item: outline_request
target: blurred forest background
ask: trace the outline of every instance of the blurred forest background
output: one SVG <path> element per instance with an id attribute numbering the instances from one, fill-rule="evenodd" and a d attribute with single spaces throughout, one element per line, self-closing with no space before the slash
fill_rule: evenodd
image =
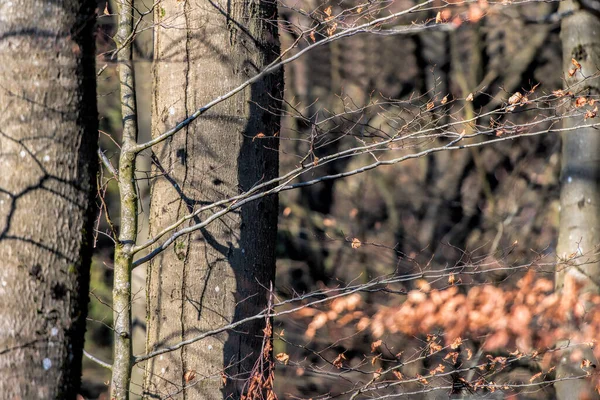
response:
<path id="1" fill-rule="evenodd" d="M 324 288 L 369 281 L 375 277 L 442 269 L 461 264 L 478 265 L 479 271 L 535 261 L 553 263 L 557 236 L 560 158 L 560 136 L 550 133 L 489 146 L 435 154 L 339 180 L 331 181 L 280 194 L 280 207 L 276 293 L 282 299 Z M 316 125 L 331 136 L 313 151 L 315 157 L 344 149 L 345 141 L 331 139 L 350 131 L 359 136 L 361 124 L 347 115 L 318 123 L 348 108 L 359 109 L 375 100 L 408 99 L 421 105 L 433 100 L 464 98 L 473 91 L 475 100 L 461 111 L 465 117 L 495 109 L 514 92 L 535 89 L 547 93 L 563 87 L 561 69 L 560 22 L 538 22 L 558 9 L 556 3 L 539 2 L 485 11 L 485 0 L 464 7 L 472 20 L 450 30 L 427 30 L 414 34 L 382 35 L 356 35 L 315 49 L 285 67 L 285 93 L 289 116 L 283 118 L 281 134 L 281 171 L 286 171 L 300 163 L 295 154 L 306 154 L 308 143 L 297 138 L 309 136 Z M 356 332 L 354 325 L 325 324 L 314 337 L 307 336 L 308 316 L 291 315 L 274 320 L 274 353 L 287 353 L 291 360 L 302 361 L 314 368 L 279 364 L 276 374 L 276 392 L 283 398 L 341 392 L 351 386 L 352 375 L 318 373 L 319 366 L 343 353 L 348 364 L 359 363 L 377 339 L 369 329 Z M 115 63 L 102 54 L 112 49 L 115 28 L 114 3 L 98 0 L 97 67 L 107 66 L 97 80 L 102 148 L 112 148 L 109 135 L 118 138 L 121 124 Z M 110 296 L 112 278 L 113 243 L 98 235 L 92 271 L 91 296 L 86 349 L 101 358 L 110 359 L 111 323 Z M 152 51 L 152 29 L 144 30 L 135 39 L 135 52 L 141 141 L 150 138 Z M 376 291 L 362 295 L 361 310 L 371 315 L 388 306 L 398 306 L 418 281 L 409 281 L 394 294 Z M 108 399 L 106 371 L 84 358 L 83 396 Z M 145 340 L 144 274 L 139 267 L 134 278 L 135 342 L 142 347 Z M 512 285 L 524 276 L 527 270 L 502 270 L 461 279 L 465 287 L 484 282 Z M 392 353 L 416 351 L 424 346 L 416 336 L 384 333 L 384 341 Z M 395 128 L 380 107 L 358 114 L 383 132 Z M 302 2 L 303 9 L 323 9 L 329 5 L 336 11 L 358 5 L 358 1 L 324 2 L 314 0 Z M 524 364 L 509 369 L 504 379 L 526 381 L 537 372 Z M 329 175 L 361 164 L 361 158 L 350 158 L 327 165 Z M 290 9 L 299 4 L 285 0 L 280 8 L 280 20 L 289 22 L 302 17 Z M 522 398 L 552 398 L 551 387 L 531 393 Z M 281 28 L 282 50 L 291 46 L 295 37 Z M 410 7 L 413 0 L 399 0 L 390 5 L 390 12 Z M 148 188 L 139 180 L 144 212 L 148 212 Z M 140 171 L 150 171 L 150 158 L 140 156 Z M 142 369 L 135 367 L 134 382 L 141 382 Z M 484 118 L 477 123 L 492 126 L 496 121 Z M 445 281 L 428 283 L 434 288 L 448 285 Z M 354 249 L 350 242 L 357 237 L 362 245 Z M 547 278 L 552 281 L 554 270 L 548 267 Z M 519 113 L 507 117 L 519 123 Z M 119 201 L 107 201 L 114 208 Z"/>

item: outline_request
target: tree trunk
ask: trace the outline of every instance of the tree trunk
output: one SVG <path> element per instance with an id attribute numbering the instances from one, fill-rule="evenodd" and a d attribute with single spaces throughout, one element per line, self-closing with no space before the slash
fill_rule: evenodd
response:
<path id="1" fill-rule="evenodd" d="M 0 210 L 0 371 L 0 397 L 8 399 L 75 399 L 80 384 L 81 362 L 88 298 L 90 247 L 93 218 L 93 191 L 97 160 L 97 118 L 95 85 L 93 28 L 95 3 L 91 1 L 63 0 L 11 0 L 0 2 Z"/>
<path id="2" fill-rule="evenodd" d="M 556 277 L 556 289 L 562 291 L 566 279 L 575 279 L 584 285 L 583 290 L 600 293 L 600 263 L 598 257 L 598 246 L 600 242 L 600 138 L 597 129 L 582 128 L 562 135 L 562 160 L 559 235 L 557 249 L 558 261 Z M 563 19 L 561 26 L 561 37 L 563 48 L 563 68 L 566 88 L 574 93 L 575 97 L 589 95 L 596 96 L 600 95 L 600 79 L 596 76 L 600 62 L 600 20 L 594 15 L 584 10 L 576 10 L 572 15 Z M 558 399 L 576 399 L 585 392 L 588 385 L 585 380 L 570 380 L 556 385 Z M 580 376 L 584 373 L 579 367 L 580 360 L 574 363 L 569 361 L 569 352 L 565 352 L 557 371 L 557 377 Z M 590 122 L 581 116 L 565 120 L 565 127 L 576 127 Z M 566 1 L 561 4 L 562 11 L 576 8 L 577 2 Z M 580 63 L 582 68 L 569 77 L 566 72 L 574 68 L 573 59 Z M 560 262 L 568 259 L 573 259 L 567 262 Z"/>
<path id="3" fill-rule="evenodd" d="M 148 271 L 148 351 L 174 344 L 204 332 L 257 313 L 266 308 L 268 283 L 274 280 L 278 204 L 276 195 L 249 204 L 215 222 L 207 228 L 179 240 L 152 261 Z M 153 136 L 157 136 L 209 101 L 233 88 L 255 74 L 279 55 L 276 3 L 256 0 L 182 2 L 175 0 L 165 0 L 156 9 L 153 117 Z M 219 104 L 171 139 L 155 148 L 155 172 L 162 174 L 154 183 L 151 191 L 150 232 L 151 236 L 198 206 L 239 194 L 259 182 L 275 177 L 278 173 L 278 139 L 273 137 L 279 130 L 278 109 L 282 95 L 282 77 L 280 73 L 267 76 L 236 96 Z M 261 351 L 264 321 L 257 321 L 148 361 L 144 389 L 147 398 L 185 392 L 185 399 L 239 399 L 242 387 Z M 187 383 L 184 374 L 195 370 L 196 377 Z M 192 224 L 206 218 L 207 214 L 201 214 Z M 261 132 L 266 138 L 255 138 Z"/>
<path id="4" fill-rule="evenodd" d="M 119 85 L 123 130 L 118 172 L 120 207 L 120 224 L 118 242 L 115 247 L 114 260 L 113 301 L 113 324 L 114 334 L 112 374 L 111 385 L 111 400 L 128 400 L 131 380 L 132 364 L 132 353 L 131 274 L 133 258 L 132 248 L 136 241 L 139 228 L 138 221 L 138 196 L 135 178 L 136 154 L 134 149 L 137 143 L 138 130 L 137 123 L 137 108 L 135 86 L 135 73 L 132 62 L 133 48 L 130 38 L 134 28 L 134 0 L 118 0 L 118 27 L 115 37 L 115 43 L 120 50 L 117 55 L 119 76 Z"/>

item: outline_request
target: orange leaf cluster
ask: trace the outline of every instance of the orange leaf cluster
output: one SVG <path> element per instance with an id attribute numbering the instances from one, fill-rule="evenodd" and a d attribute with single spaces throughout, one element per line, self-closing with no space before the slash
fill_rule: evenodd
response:
<path id="1" fill-rule="evenodd" d="M 304 309 L 297 313 L 299 316 L 312 316 L 313 318 L 309 324 L 305 336 L 311 340 L 315 335 L 317 330 L 321 328 L 330 321 L 335 321 L 341 325 L 345 325 L 358 317 L 363 316 L 363 312 L 355 311 L 362 301 L 360 295 L 356 293 L 345 297 L 340 297 L 333 300 L 330 305 L 330 310 L 327 312 L 318 311 L 314 309 Z M 349 313 L 339 318 L 340 315 L 347 312 Z"/>
<path id="2" fill-rule="evenodd" d="M 486 337 L 484 349 L 488 351 L 516 346 L 521 351 L 530 351 L 535 348 L 549 348 L 565 338 L 581 343 L 594 342 L 600 329 L 600 296 L 587 293 L 580 293 L 581 285 L 568 275 L 561 293 L 554 292 L 554 284 L 550 280 L 536 277 L 534 272 L 530 271 L 511 289 L 503 289 L 489 284 L 472 287 L 463 294 L 457 285 L 443 289 L 433 289 L 423 283 L 418 290 L 409 291 L 404 301 L 400 306 L 380 308 L 372 315 L 358 309 L 361 304 L 360 296 L 354 294 L 346 298 L 337 298 L 331 304 L 329 312 L 305 308 L 302 315 L 313 317 L 305 336 L 314 337 L 317 331 L 331 321 L 341 326 L 355 321 L 357 329 L 370 329 L 374 337 L 378 339 L 385 333 L 400 333 L 411 336 L 423 336 L 430 332 L 444 331 L 445 344 L 455 351 L 461 344 L 465 337 Z M 429 350 L 433 353 L 441 350 L 441 346 L 433 339 L 428 341 Z M 372 343 L 372 352 L 381 345 L 380 339 Z M 457 353 L 446 357 L 457 358 Z"/>
<path id="3" fill-rule="evenodd" d="M 600 296 L 588 294 L 579 294 L 580 287 L 574 279 L 567 278 L 563 291 L 559 294 L 553 292 L 553 283 L 546 279 L 535 279 L 534 273 L 530 272 L 520 280 L 516 289 L 506 291 L 491 285 L 475 286 L 466 293 L 460 293 L 458 287 L 453 286 L 443 290 L 432 290 L 427 294 L 420 291 L 411 291 L 402 305 L 381 310 L 373 316 L 370 326 L 375 337 L 380 337 L 385 332 L 419 335 L 442 328 L 448 345 L 455 346 L 460 337 L 474 337 L 488 335 L 485 345 L 486 350 L 502 348 L 515 344 L 525 352 L 535 347 L 551 347 L 557 340 L 565 338 L 586 342 L 594 339 L 600 329 Z"/>

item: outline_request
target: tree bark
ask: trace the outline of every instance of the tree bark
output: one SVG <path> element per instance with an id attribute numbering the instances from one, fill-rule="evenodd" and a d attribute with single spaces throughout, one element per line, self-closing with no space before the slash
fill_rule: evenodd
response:
<path id="1" fill-rule="evenodd" d="M 205 229 L 179 240 L 152 261 L 148 271 L 148 352 L 170 345 L 261 311 L 267 304 L 269 282 L 274 281 L 278 201 L 275 195 L 241 207 L 241 211 L 231 212 Z M 279 54 L 276 2 L 254 0 L 181 2 L 176 0 L 165 0 L 157 7 L 156 14 L 153 116 L 152 121 L 154 138 L 206 103 L 243 82 L 274 60 Z M 267 76 L 233 98 L 223 102 L 172 138 L 155 148 L 155 172 L 161 175 L 152 186 L 150 216 L 150 236 L 200 205 L 222 199 L 250 189 L 257 183 L 278 176 L 278 142 L 279 118 L 277 110 L 282 96 L 282 74 L 277 73 Z M 264 320 L 244 325 L 235 331 L 205 340 L 148 361 L 144 387 L 146 397 L 173 395 L 183 392 L 186 399 L 239 399 L 244 383 L 261 351 Z M 184 374 L 194 370 L 195 378 L 187 383 Z M 201 214 L 192 224 L 206 218 L 207 214 Z M 261 132 L 265 138 L 255 138 Z"/>
<path id="2" fill-rule="evenodd" d="M 138 195 L 135 179 L 136 153 L 134 149 L 137 144 L 138 129 L 137 124 L 137 111 L 135 85 L 135 76 L 132 57 L 133 53 L 131 38 L 134 24 L 134 0 L 118 0 L 118 27 L 114 42 L 120 50 L 117 55 L 119 75 L 119 83 L 123 129 L 121 150 L 119 161 L 120 224 L 118 243 L 115 247 L 114 261 L 113 312 L 114 343 L 111 388 L 111 399 L 120 400 L 128 400 L 132 368 L 132 349 L 131 276 L 133 257 L 132 249 L 137 239 L 138 227 Z"/>
<path id="3" fill-rule="evenodd" d="M 580 128 L 575 131 L 563 134 L 562 139 L 562 159 L 559 234 L 557 249 L 558 260 L 556 278 L 556 289 L 563 290 L 566 279 L 573 279 L 581 283 L 584 291 L 600 293 L 600 267 L 598 248 L 600 241 L 600 137 L 596 129 Z M 565 78 L 565 88 L 574 93 L 575 97 L 589 95 L 596 96 L 600 95 L 600 79 L 597 74 L 600 63 L 600 20 L 595 15 L 578 8 L 578 2 L 566 1 L 561 4 L 561 11 L 575 10 L 573 14 L 563 19 L 561 26 L 561 37 L 563 48 L 563 71 Z M 590 388 L 586 380 L 572 380 L 555 384 L 558 399 L 576 399 Z M 581 376 L 583 371 L 579 367 L 580 360 L 573 362 L 566 351 L 557 370 L 557 377 Z M 589 122 L 580 117 L 565 119 L 564 127 L 574 127 Z M 580 63 L 582 67 L 570 77 L 566 72 L 574 68 L 573 59 Z M 571 110 L 575 106 L 570 104 Z"/>
<path id="4" fill-rule="evenodd" d="M 12 0 L 0 2 L 0 188 L 0 349 L 0 397 L 10 399 L 75 399 L 80 383 L 81 363 L 88 299 L 90 248 L 93 218 L 93 187 L 97 165 L 97 122 L 93 28 L 95 3 L 91 1 L 63 0 Z"/>

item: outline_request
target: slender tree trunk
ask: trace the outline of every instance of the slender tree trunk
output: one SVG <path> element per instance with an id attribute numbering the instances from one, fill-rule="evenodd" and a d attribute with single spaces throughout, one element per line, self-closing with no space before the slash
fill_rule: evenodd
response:
<path id="1" fill-rule="evenodd" d="M 202 332 L 260 312 L 267 304 L 269 282 L 274 280 L 276 231 L 278 202 L 275 195 L 245 206 L 215 222 L 206 229 L 179 240 L 154 260 L 149 268 L 147 285 L 149 314 L 147 347 L 149 351 L 190 338 Z M 153 127 L 154 136 L 173 126 L 201 106 L 249 78 L 278 56 L 279 50 L 276 2 L 252 0 L 183 2 L 175 0 L 164 0 L 156 9 Z M 278 174 L 278 140 L 274 137 L 280 127 L 276 109 L 280 104 L 282 81 L 280 73 L 266 77 L 235 97 L 220 104 L 170 140 L 155 149 L 156 172 L 163 175 L 154 183 L 151 194 L 150 234 L 155 233 L 200 205 L 235 195 Z M 150 360 L 146 366 L 145 390 L 147 398 L 185 392 L 185 399 L 239 399 L 243 385 L 261 351 L 264 321 L 257 321 L 217 337 L 213 337 L 182 349 Z M 206 218 L 206 213 L 190 223 Z"/>
<path id="2" fill-rule="evenodd" d="M 559 261 L 557 266 L 556 281 L 557 290 L 564 290 L 566 279 L 573 279 L 583 284 L 585 291 L 600 293 L 600 262 L 598 250 L 600 239 L 600 138 L 597 129 L 581 128 L 573 132 L 565 133 L 562 138 L 562 160 L 559 235 L 557 250 Z M 576 10 L 574 14 L 563 19 L 561 26 L 561 37 L 563 48 L 563 69 L 566 81 L 565 86 L 577 96 L 584 95 L 600 96 L 600 79 L 597 75 L 600 64 L 600 21 L 598 17 L 584 10 Z M 571 380 L 556 385 L 558 399 L 576 399 L 587 390 L 587 382 L 583 380 Z M 579 367 L 580 359 L 574 363 L 569 358 L 569 352 L 565 352 L 557 371 L 557 377 L 580 376 L 583 372 Z M 565 126 L 570 127 L 581 125 L 588 122 L 581 117 L 565 120 Z M 581 68 L 570 78 L 566 72 L 574 68 L 572 58 L 581 64 Z M 566 1 L 561 4 L 561 10 L 577 8 L 577 3 L 573 1 Z M 573 259 L 565 263 L 560 260 Z"/>
<path id="3" fill-rule="evenodd" d="M 114 340 L 111 391 L 111 399 L 120 400 L 127 400 L 129 396 L 132 367 L 132 348 L 131 273 L 133 257 L 132 248 L 136 242 L 138 230 L 138 195 L 135 180 L 136 153 L 134 149 L 137 143 L 137 112 L 132 45 L 131 37 L 133 30 L 134 0 L 118 0 L 118 28 L 114 39 L 120 51 L 117 55 L 119 75 L 121 108 L 123 128 L 121 151 L 119 161 L 120 227 L 118 243 L 115 247 L 113 297 Z"/>
<path id="4" fill-rule="evenodd" d="M 95 2 L 79 0 L 12 0 L 0 2 L 0 170 L 0 319 L 0 397 L 7 399 L 75 399 L 80 384 L 81 360 L 88 300 L 90 245 L 93 217 L 93 191 L 97 161 L 97 117 L 95 84 L 93 27 Z"/>

